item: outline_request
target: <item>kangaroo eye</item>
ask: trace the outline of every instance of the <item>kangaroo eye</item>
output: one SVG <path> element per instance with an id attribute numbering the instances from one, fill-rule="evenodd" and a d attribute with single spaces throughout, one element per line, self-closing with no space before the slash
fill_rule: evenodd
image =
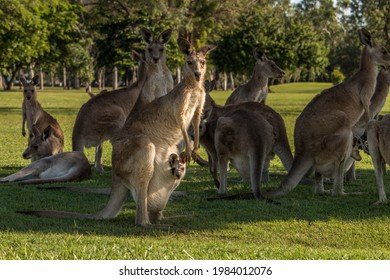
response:
<path id="1" fill-rule="evenodd" d="M 34 145 L 33 148 L 33 149 L 37 150 L 39 146 L 38 145 Z"/>
<path id="2" fill-rule="evenodd" d="M 193 64 L 192 61 L 188 61 L 187 63 L 188 65 L 192 65 Z"/>

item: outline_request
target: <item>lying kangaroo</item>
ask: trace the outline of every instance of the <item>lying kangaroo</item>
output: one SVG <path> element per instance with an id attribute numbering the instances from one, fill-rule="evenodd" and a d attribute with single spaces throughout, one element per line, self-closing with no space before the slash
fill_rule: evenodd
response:
<path id="1" fill-rule="evenodd" d="M 281 159 L 282 163 L 287 171 L 290 170 L 292 164 L 293 158 L 287 136 L 285 125 L 283 119 L 278 113 L 268 106 L 264 104 L 255 102 L 250 102 L 227 106 L 221 106 L 217 105 L 210 95 L 206 95 L 206 100 L 204 109 L 205 121 L 201 123 L 200 142 L 206 149 L 209 159 L 209 170 L 213 177 L 215 185 L 219 190 L 220 184 L 217 174 L 218 159 L 215 141 L 215 136 L 218 119 L 222 116 L 228 115 L 238 110 L 246 110 L 258 113 L 261 123 L 263 118 L 270 124 L 273 129 L 274 139 L 273 138 L 272 152 L 276 154 Z M 254 144 L 252 142 L 243 148 L 241 152 L 248 151 L 253 152 L 256 150 L 248 148 Z M 250 120 L 256 123 L 257 119 L 257 114 L 255 119 Z M 267 164 L 265 164 L 264 171 L 267 171 Z M 209 83 L 206 87 L 210 87 Z M 246 137 L 244 134 L 242 137 Z M 259 126 L 263 124 L 262 122 Z"/>
<path id="2" fill-rule="evenodd" d="M 32 128 L 32 131 L 29 138 L 28 145 L 27 149 L 23 153 L 23 159 L 32 159 L 32 162 L 41 159 L 45 157 L 51 156 L 62 152 L 63 146 L 63 138 L 59 138 L 54 134 L 55 130 L 51 125 L 47 126 L 42 133 L 40 131 L 35 123 Z"/>
<path id="3" fill-rule="evenodd" d="M 380 120 L 372 120 L 368 123 L 367 130 L 367 136 L 368 148 L 374 167 L 377 184 L 379 199 L 375 204 L 384 204 L 388 202 L 386 194 L 384 188 L 383 175 L 384 177 L 385 163 L 390 164 L 390 148 L 388 140 L 390 136 L 390 115 L 386 115 Z"/>
<path id="4" fill-rule="evenodd" d="M 264 199 L 260 192 L 261 176 L 264 169 L 268 169 L 270 160 L 273 158 L 273 149 L 275 142 L 275 136 L 272 125 L 257 111 L 252 111 L 242 108 L 235 110 L 229 111 L 218 118 L 216 122 L 214 143 L 219 165 L 220 177 L 220 184 L 218 192 L 221 194 L 227 193 L 227 171 L 229 160 L 238 171 L 243 178 L 250 178 L 253 195 L 257 199 Z"/>
<path id="5" fill-rule="evenodd" d="M 282 69 L 278 67 L 274 61 L 268 59 L 263 52 L 262 52 L 257 48 L 253 48 L 253 55 L 256 60 L 256 64 L 254 68 L 253 74 L 250 80 L 246 83 L 236 88 L 227 100 L 225 104 L 226 105 L 236 104 L 244 102 L 252 101 L 257 102 L 261 102 L 265 103 L 268 93 L 268 78 L 279 78 L 283 77 L 285 73 Z"/>
<path id="6" fill-rule="evenodd" d="M 184 137 L 186 147 L 184 157 L 187 162 L 191 156 L 195 157 L 199 141 L 199 123 L 205 99 L 204 81 L 206 72 L 206 54 L 217 46 L 209 45 L 195 51 L 187 40 L 179 38 L 178 43 L 180 50 L 185 56 L 185 64 L 183 68 L 183 80 L 168 94 L 144 106 L 143 110 L 128 119 L 120 132 L 112 138 L 113 149 L 112 158 L 112 188 L 109 200 L 105 208 L 94 214 L 88 214 L 48 211 L 28 211 L 24 213 L 40 216 L 98 219 L 105 219 L 114 218 L 120 211 L 130 191 L 136 203 L 136 224 L 145 227 L 150 225 L 152 220 L 161 220 L 163 217 L 162 213 L 172 192 L 179 185 L 180 180 L 173 176 L 169 160 L 170 154 L 178 154 L 177 144 Z M 187 130 L 192 121 L 195 131 L 194 150 L 189 145 Z"/>
<path id="7" fill-rule="evenodd" d="M 332 195 L 345 195 L 343 183 L 346 160 L 351 154 L 353 136 L 352 128 L 364 113 L 371 119 L 370 102 L 374 92 L 378 70 L 377 65 L 390 66 L 390 55 L 384 47 L 375 45 L 370 33 L 363 28 L 359 32 L 360 41 L 365 45 L 362 54 L 360 68 L 352 77 L 341 83 L 320 93 L 306 106 L 297 120 L 294 131 L 295 155 L 292 167 L 280 187 L 263 195 L 270 198 L 284 195 L 295 187 L 306 173 L 311 170 L 323 174 L 333 174 L 334 180 Z"/>
<path id="8" fill-rule="evenodd" d="M 88 161 L 83 152 L 65 152 L 64 153 L 60 153 L 51 156 L 45 157 L 33 162 L 29 165 L 17 172 L 4 178 L 0 178 L 0 182 L 4 183 L 7 182 L 17 182 L 20 184 L 40 184 L 56 182 L 61 182 L 78 181 L 90 178 L 90 167 Z"/>
<path id="9" fill-rule="evenodd" d="M 389 90 L 390 84 L 390 69 L 382 68 L 378 75 L 374 94 L 370 102 L 370 112 L 372 117 L 376 117 L 382 109 L 386 101 Z M 360 138 L 363 134 L 365 132 L 368 121 L 367 116 L 363 115 L 353 128 L 353 133 L 355 137 Z M 352 181 L 356 180 L 355 168 L 355 164 L 354 162 L 349 170 L 347 167 L 348 172 L 347 173 L 347 180 Z"/>
<path id="10" fill-rule="evenodd" d="M 96 172 L 103 172 L 102 157 L 103 142 L 109 139 L 121 129 L 141 92 L 142 89 L 148 78 L 148 65 L 139 54 L 133 52 L 134 59 L 141 62 L 138 71 L 138 80 L 130 86 L 125 88 L 119 89 L 112 91 L 103 91 L 90 99 L 80 108 L 73 128 L 72 139 L 72 147 L 73 151 L 83 151 L 85 147 L 96 147 L 95 160 L 95 166 L 94 168 Z"/>
<path id="11" fill-rule="evenodd" d="M 57 153 L 62 152 L 64 144 L 64 136 L 58 121 L 45 111 L 43 109 L 37 99 L 36 89 L 35 87 L 38 83 L 38 76 L 34 77 L 32 81 L 28 82 L 22 75 L 21 80 L 23 86 L 24 98 L 22 108 L 22 135 L 26 136 L 25 125 L 27 120 L 27 127 L 29 132 L 28 147 L 26 151 L 23 155 L 24 158 L 30 158 L 34 161 L 46 156 L 53 155 Z M 43 153 L 37 153 L 33 156 L 26 156 L 26 154 L 32 147 L 37 145 L 38 138 L 42 136 L 47 140 Z"/>

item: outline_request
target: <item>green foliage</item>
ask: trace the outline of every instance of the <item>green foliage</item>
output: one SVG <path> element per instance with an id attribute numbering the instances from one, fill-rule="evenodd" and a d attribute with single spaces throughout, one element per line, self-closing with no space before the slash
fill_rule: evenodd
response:
<path id="1" fill-rule="evenodd" d="M 38 259 L 73 260 L 141 259 L 150 260 L 186 260 L 192 258 L 196 260 L 227 260 L 308 259 L 315 260 L 324 259 L 349 260 L 364 259 L 390 259 L 389 205 L 370 206 L 377 198 L 375 177 L 369 156 L 363 154 L 363 160 L 357 164 L 357 182 L 344 184 L 346 191 L 362 191 L 365 195 L 336 197 L 312 194 L 311 186 L 299 185 L 285 197 L 277 200 L 278 204 L 252 200 L 220 201 L 208 201 L 207 198 L 218 196 L 207 168 L 203 168 L 191 163 L 179 188 L 189 195 L 169 202 L 164 213 L 166 217 L 184 215 L 164 221 L 170 225 L 169 229 L 144 230 L 134 226 L 135 214 L 135 203 L 130 199 L 126 201 L 121 213 L 114 220 L 100 221 L 30 217 L 15 212 L 22 210 L 43 209 L 91 212 L 100 210 L 107 203 L 107 197 L 103 195 L 56 191 L 43 191 L 34 186 L 19 186 L 13 183 L 0 184 L 0 260 L 34 260 Z M 5 176 L 20 169 L 29 163 L 21 157 L 28 140 L 21 135 L 21 109 L 22 91 L 0 92 L 0 177 Z M 293 145 L 293 130 L 296 118 L 313 96 L 331 85 L 320 83 L 293 83 L 270 87 L 272 91 L 267 100 L 268 104 L 281 114 L 286 124 L 289 140 Z M 71 150 L 71 134 L 76 115 L 81 105 L 90 98 L 82 91 L 70 91 L 65 93 L 60 89 L 49 90 L 37 93 L 43 107 L 59 121 L 65 133 L 65 151 Z M 105 143 L 103 153 L 107 174 L 93 174 L 91 179 L 76 183 L 54 184 L 58 186 L 108 187 L 111 183 L 110 160 L 111 144 Z M 235 170 L 231 168 L 229 172 L 228 193 L 233 194 L 251 191 L 248 183 L 243 183 Z M 264 190 L 277 187 L 283 179 L 277 174 L 286 174 L 279 160 L 275 158 L 271 163 L 271 180 L 261 186 Z M 212 96 L 222 105 L 230 92 L 213 91 Z M 390 176 L 385 175 L 386 192 L 389 193 Z M 87 149 L 86 153 L 92 163 L 94 149 Z M 390 105 L 387 101 L 383 113 L 390 113 Z"/>
<path id="2" fill-rule="evenodd" d="M 339 84 L 340 83 L 344 80 L 345 80 L 345 76 L 344 75 L 340 70 L 340 68 L 336 68 L 332 71 L 331 76 L 331 82 L 335 85 Z"/>

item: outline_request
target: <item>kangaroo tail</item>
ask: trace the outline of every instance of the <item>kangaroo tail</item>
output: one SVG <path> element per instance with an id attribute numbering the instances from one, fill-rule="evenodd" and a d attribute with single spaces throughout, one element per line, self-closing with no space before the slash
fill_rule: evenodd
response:
<path id="1" fill-rule="evenodd" d="M 111 192 L 111 188 L 88 188 L 72 186 L 68 186 L 64 187 L 38 187 L 38 189 L 45 190 L 62 190 L 74 192 L 93 193 L 100 194 L 104 194 L 109 195 Z"/>
<path id="2" fill-rule="evenodd" d="M 289 191 L 293 190 L 299 183 L 300 181 L 310 169 L 313 164 L 313 159 L 302 156 L 304 157 L 299 157 L 295 156 L 292 166 L 286 177 L 278 188 L 267 192 L 263 194 L 266 198 L 273 198 L 282 196 L 286 195 Z"/>
<path id="3" fill-rule="evenodd" d="M 31 210 L 28 210 L 24 211 L 19 211 L 15 212 L 17 213 L 34 216 L 39 217 L 45 217 L 64 218 L 85 219 L 104 219 L 96 214 L 86 214 L 70 212 L 60 211 L 49 211 Z"/>

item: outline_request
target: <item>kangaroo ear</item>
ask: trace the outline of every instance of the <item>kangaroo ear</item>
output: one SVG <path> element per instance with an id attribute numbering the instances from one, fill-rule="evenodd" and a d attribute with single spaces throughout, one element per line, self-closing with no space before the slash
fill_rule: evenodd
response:
<path id="1" fill-rule="evenodd" d="M 209 81 L 210 80 L 206 80 L 205 83 L 205 90 L 206 94 L 209 94 L 214 88 L 215 84 L 215 80 Z"/>
<path id="2" fill-rule="evenodd" d="M 21 75 L 20 78 L 20 80 L 23 86 L 26 87 L 28 85 L 27 81 L 23 75 Z"/>
<path id="3" fill-rule="evenodd" d="M 52 128 L 50 125 L 46 127 L 42 135 L 42 140 L 45 141 L 50 138 L 50 137 L 52 134 Z"/>
<path id="4" fill-rule="evenodd" d="M 198 52 L 203 53 L 205 55 L 210 51 L 214 50 L 218 45 L 216 44 L 211 44 L 207 45 L 199 49 Z"/>
<path id="5" fill-rule="evenodd" d="M 36 137 L 40 135 L 40 133 L 36 125 L 34 124 L 33 123 L 32 130 L 32 134 L 35 138 Z M 31 139 L 31 136 L 30 137 Z"/>
<path id="6" fill-rule="evenodd" d="M 169 42 L 170 38 L 171 38 L 173 29 L 171 27 L 170 29 L 163 31 L 159 36 L 159 41 L 164 45 Z"/>
<path id="7" fill-rule="evenodd" d="M 33 77 L 32 82 L 34 86 L 35 86 L 39 84 L 39 76 L 37 75 Z"/>
<path id="8" fill-rule="evenodd" d="M 215 87 L 216 81 L 214 80 L 212 80 L 209 84 L 208 92 L 211 92 Z"/>
<path id="9" fill-rule="evenodd" d="M 148 44 L 150 44 L 153 40 L 153 33 L 148 29 L 143 27 L 142 29 L 141 27 L 141 34 L 143 41 L 147 43 Z"/>
<path id="10" fill-rule="evenodd" d="M 362 44 L 371 47 L 373 47 L 374 43 L 371 35 L 369 31 L 364 28 L 363 28 L 359 30 L 358 35 L 359 33 L 359 38 Z"/>
<path id="11" fill-rule="evenodd" d="M 192 52 L 192 47 L 190 43 L 184 38 L 183 37 L 179 37 L 177 41 L 178 45 L 180 50 L 183 54 L 188 55 Z"/>
<path id="12" fill-rule="evenodd" d="M 265 61 L 266 57 L 266 55 L 256 47 L 256 48 L 253 49 L 253 55 L 256 60 Z"/>
<path id="13" fill-rule="evenodd" d="M 146 62 L 144 57 L 143 55 L 139 53 L 134 50 L 132 50 L 132 55 L 134 60 L 139 63 L 140 62 Z"/>

